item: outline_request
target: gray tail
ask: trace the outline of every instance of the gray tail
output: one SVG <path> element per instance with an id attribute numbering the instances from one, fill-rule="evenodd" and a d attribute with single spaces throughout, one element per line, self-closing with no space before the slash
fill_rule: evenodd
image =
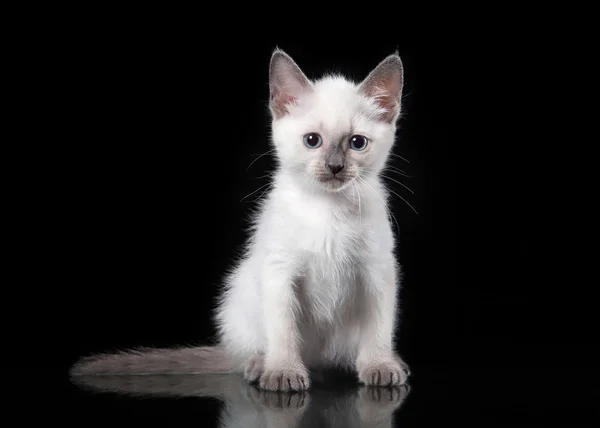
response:
<path id="1" fill-rule="evenodd" d="M 227 355 L 224 349 L 218 346 L 203 346 L 199 347 L 162 348 L 143 348 L 118 352 L 110 354 L 98 354 L 82 358 L 73 365 L 68 373 L 72 376 L 95 375 L 146 375 L 169 374 L 224 374 L 234 372 L 237 367 L 232 358 Z"/>
<path id="2" fill-rule="evenodd" d="M 233 399 L 238 395 L 243 394 L 251 385 L 242 377 L 234 374 L 176 375 L 160 374 L 162 375 L 134 376 L 106 375 L 88 375 L 74 376 L 70 379 L 75 385 L 84 390 L 97 393 L 112 393 L 124 396 L 139 396 L 174 397 L 212 397 L 220 399 Z"/>

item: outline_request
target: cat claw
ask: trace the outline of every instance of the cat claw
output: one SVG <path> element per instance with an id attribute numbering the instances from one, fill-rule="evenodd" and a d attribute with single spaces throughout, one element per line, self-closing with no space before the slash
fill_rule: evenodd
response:
<path id="1" fill-rule="evenodd" d="M 265 371 L 260 378 L 259 384 L 261 389 L 271 391 L 302 391 L 308 389 L 310 385 L 308 374 L 305 370 L 284 369 L 282 370 L 275 370 Z"/>
<path id="2" fill-rule="evenodd" d="M 397 362 L 390 362 L 386 363 L 381 363 L 369 366 L 364 369 L 359 371 L 359 380 L 363 383 L 369 386 L 382 386 L 393 387 L 405 384 L 408 377 L 407 371 Z"/>

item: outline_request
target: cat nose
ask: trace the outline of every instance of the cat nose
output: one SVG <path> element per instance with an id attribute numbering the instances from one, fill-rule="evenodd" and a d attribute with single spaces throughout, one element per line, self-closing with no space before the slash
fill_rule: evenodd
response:
<path id="1" fill-rule="evenodd" d="M 344 167 L 344 165 L 334 164 L 329 164 L 327 165 L 329 169 L 334 175 L 340 172 Z"/>

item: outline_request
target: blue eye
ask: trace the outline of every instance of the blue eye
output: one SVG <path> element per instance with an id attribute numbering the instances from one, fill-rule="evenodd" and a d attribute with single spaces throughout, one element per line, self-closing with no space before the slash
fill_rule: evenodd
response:
<path id="1" fill-rule="evenodd" d="M 361 135 L 354 135 L 349 139 L 350 148 L 357 151 L 361 151 L 365 149 L 366 148 L 368 143 L 368 139 L 365 137 Z"/>
<path id="2" fill-rule="evenodd" d="M 322 145 L 322 139 L 320 135 L 316 133 L 310 133 L 305 135 L 303 139 L 305 146 L 312 149 L 316 149 Z"/>

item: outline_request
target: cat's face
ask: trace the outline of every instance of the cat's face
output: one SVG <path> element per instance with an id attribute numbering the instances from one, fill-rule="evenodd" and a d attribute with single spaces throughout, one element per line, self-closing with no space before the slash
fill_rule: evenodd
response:
<path id="1" fill-rule="evenodd" d="M 383 168 L 395 139 L 396 121 L 400 112 L 400 102 L 402 83 L 402 65 L 397 54 L 386 58 L 362 83 L 357 85 L 340 77 L 329 76 L 315 82 L 308 80 L 288 55 L 276 50 L 271 61 L 271 109 L 273 116 L 273 140 L 281 166 L 300 180 L 330 191 L 340 191 L 349 187 L 353 181 L 360 182 L 366 175 L 378 173 Z"/>

